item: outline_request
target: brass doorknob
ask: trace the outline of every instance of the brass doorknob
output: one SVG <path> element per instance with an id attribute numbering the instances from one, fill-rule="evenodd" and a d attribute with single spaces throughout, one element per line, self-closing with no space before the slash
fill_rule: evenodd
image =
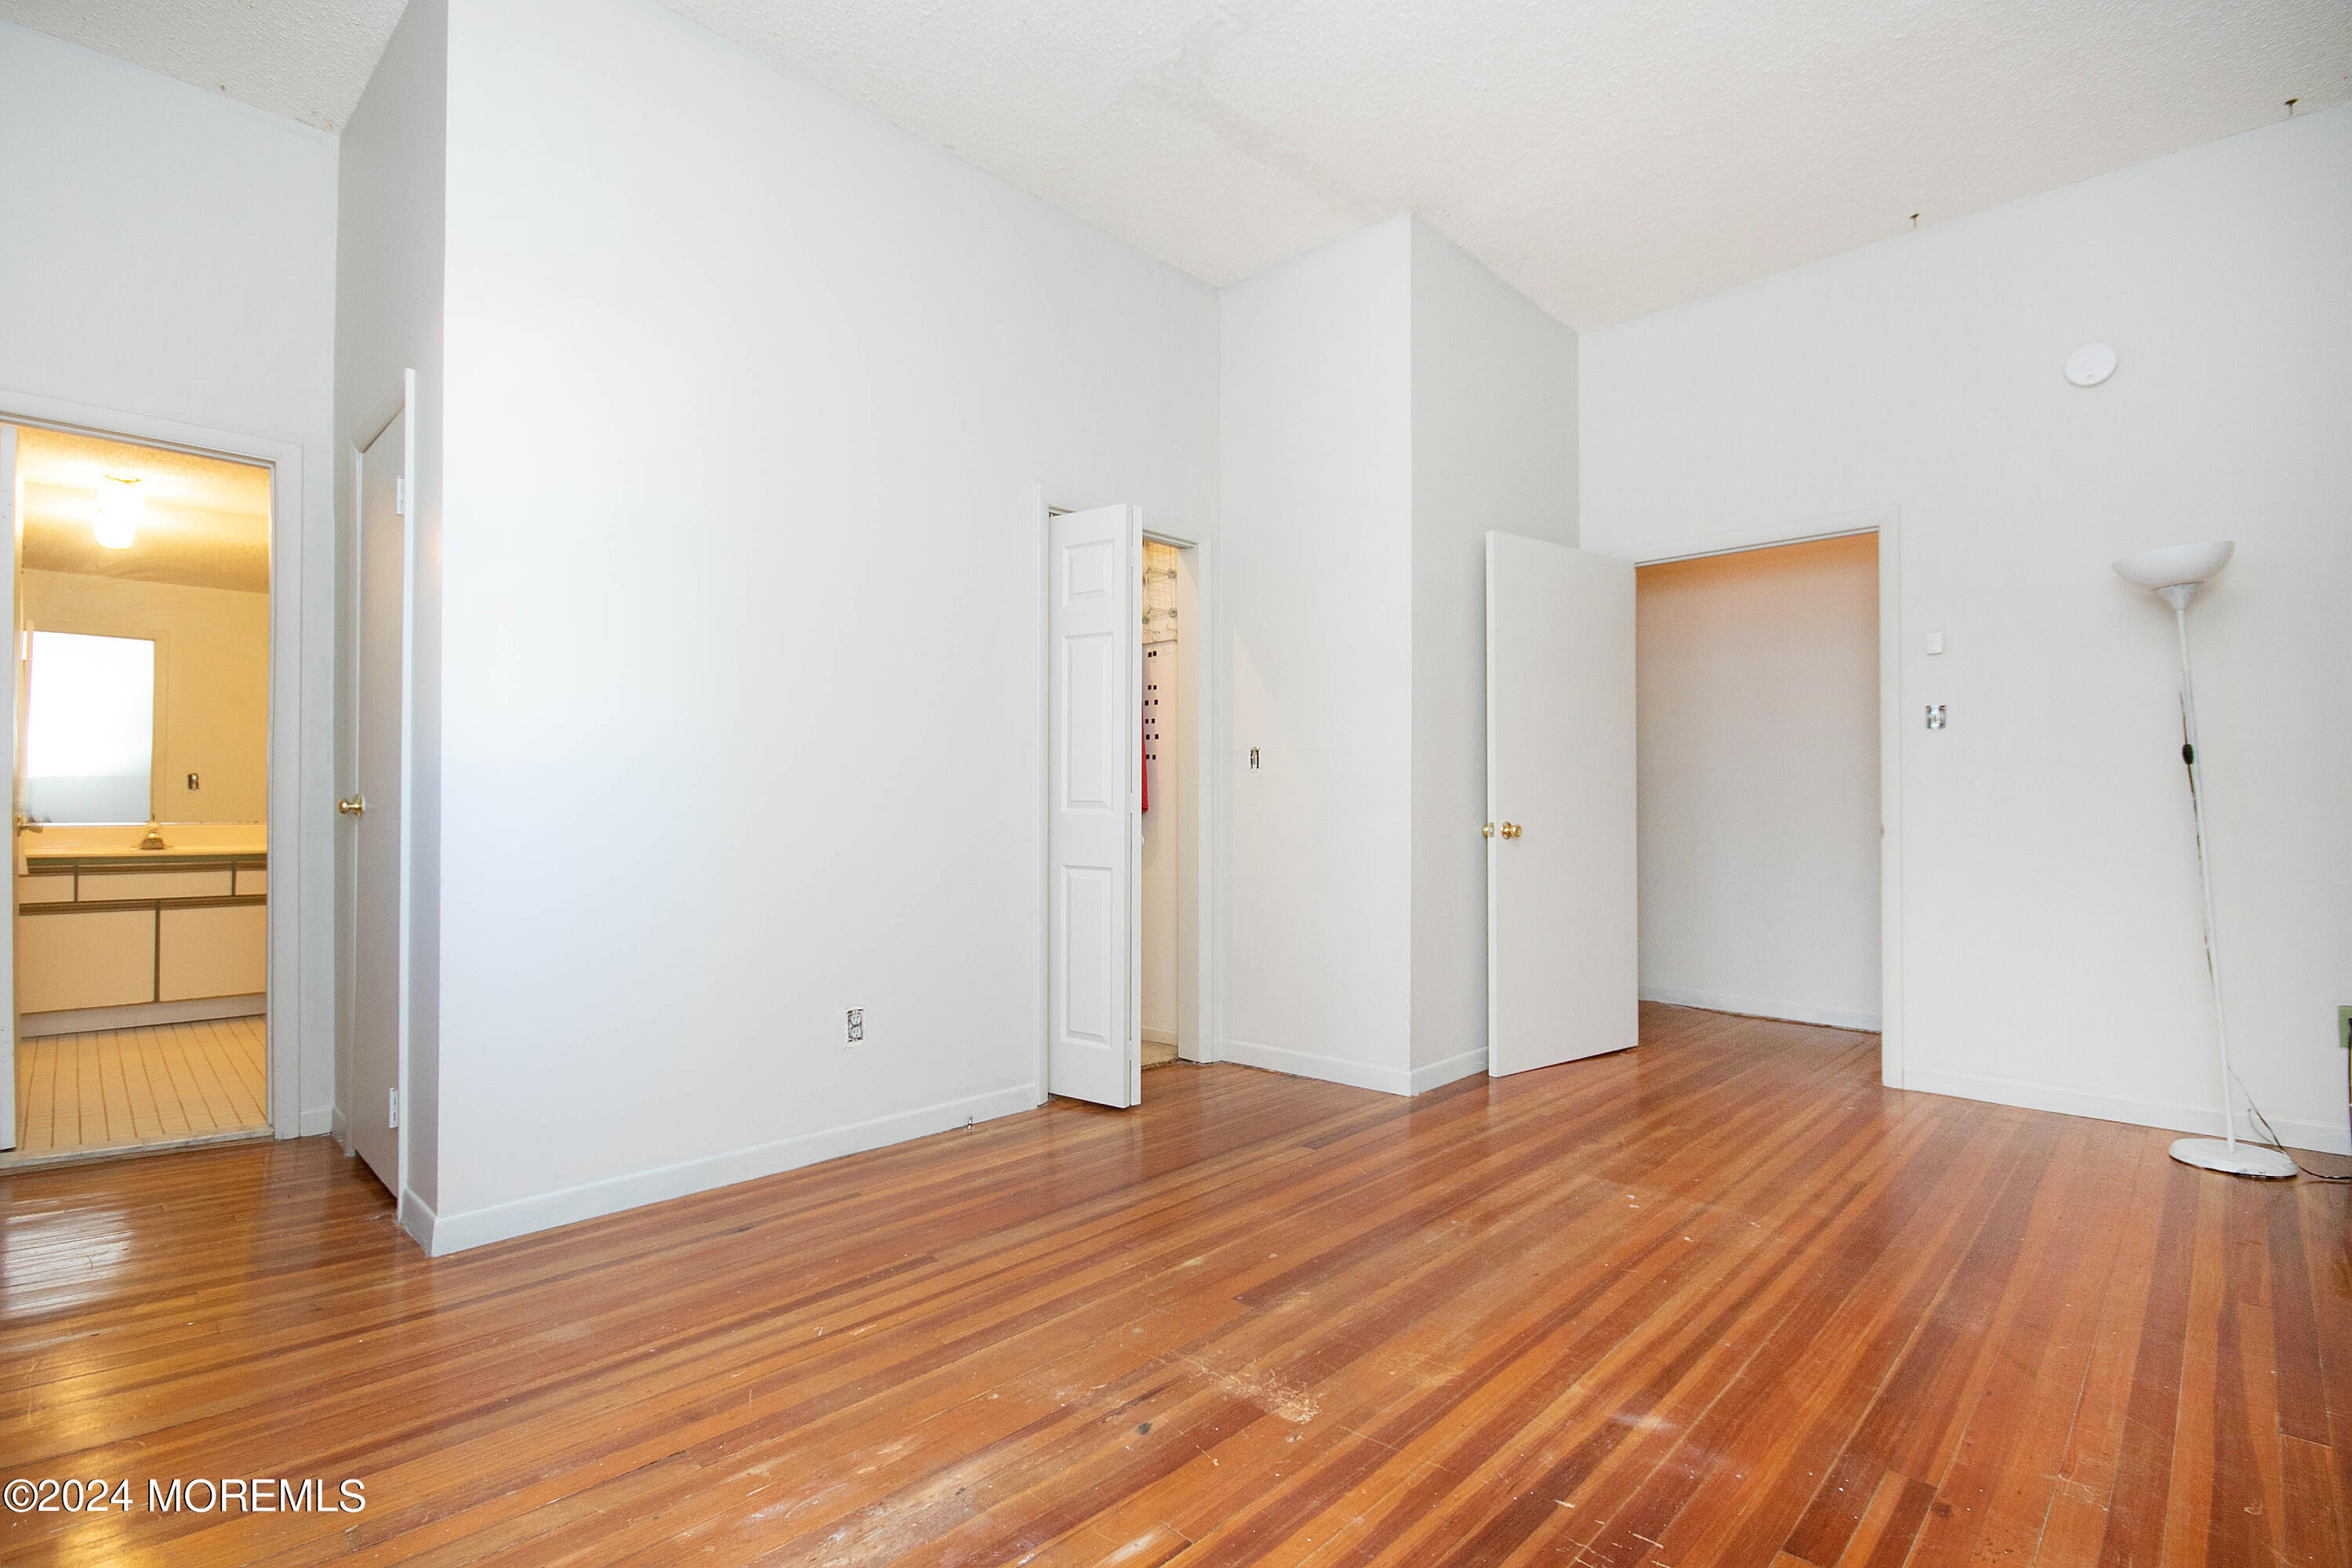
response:
<path id="1" fill-rule="evenodd" d="M 1519 825 L 1505 821 L 1498 827 L 1499 836 L 1507 839 L 1515 839 L 1522 835 L 1523 829 Z"/>
<path id="2" fill-rule="evenodd" d="M 1494 838 L 1496 835 L 1496 826 L 1492 822 L 1486 822 L 1482 826 L 1482 836 L 1489 839 Z"/>
<path id="3" fill-rule="evenodd" d="M 362 795 L 355 795 L 350 797 L 337 800 L 336 809 L 341 814 L 356 817 L 362 816 L 367 806 Z"/>

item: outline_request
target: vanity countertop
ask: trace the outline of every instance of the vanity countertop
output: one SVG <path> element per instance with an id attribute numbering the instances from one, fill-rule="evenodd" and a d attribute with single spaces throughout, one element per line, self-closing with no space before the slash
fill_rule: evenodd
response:
<path id="1" fill-rule="evenodd" d="M 267 835 L 252 826 L 239 830 L 236 825 L 190 825 L 184 831 L 168 824 L 160 830 L 169 847 L 158 850 L 140 850 L 137 846 L 145 834 L 144 826 L 103 829 L 55 827 L 37 834 L 20 833 L 17 842 L 27 866 L 110 859 L 165 863 L 194 858 L 264 858 L 267 853 Z"/>

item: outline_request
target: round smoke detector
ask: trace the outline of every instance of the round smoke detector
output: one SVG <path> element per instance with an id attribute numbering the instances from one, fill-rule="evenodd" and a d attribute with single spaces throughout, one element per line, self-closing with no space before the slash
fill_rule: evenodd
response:
<path id="1" fill-rule="evenodd" d="M 2074 384 L 2085 387 L 2097 385 L 2110 377 L 2117 367 L 2118 358 L 2115 348 L 2102 343 L 2095 343 L 2082 347 L 2070 355 L 2065 363 L 2065 376 Z"/>

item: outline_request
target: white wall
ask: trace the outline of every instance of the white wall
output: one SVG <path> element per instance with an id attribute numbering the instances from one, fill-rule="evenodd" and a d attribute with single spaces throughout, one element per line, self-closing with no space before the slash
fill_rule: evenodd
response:
<path id="1" fill-rule="evenodd" d="M 26 618 L 41 630 L 157 639 L 159 646 L 158 688 L 163 721 L 163 743 L 153 763 L 155 798 L 164 821 L 254 824 L 266 822 L 269 601 L 267 594 L 74 573 L 26 570 L 21 574 Z M 187 791 L 185 775 L 198 773 L 200 789 Z"/>
<path id="2" fill-rule="evenodd" d="M 1391 1090 L 1403 1089 L 1409 1047 L 1412 958 L 1412 219 L 1399 218 L 1332 243 L 1222 293 L 1222 623 L 1229 636 L 1230 795 L 1224 1056 L 1244 1062 Z M 1260 751 L 1261 769 L 1247 770 L 1249 749 Z"/>
<path id="3" fill-rule="evenodd" d="M 1234 1059 L 1398 1092 L 1418 1092 L 1485 1067 L 1484 533 L 1497 528 L 1573 543 L 1576 536 L 1576 336 L 1416 218 L 1406 216 L 1365 230 L 1223 291 L 1223 572 L 1233 657 L 1230 968 L 1225 1054 Z"/>
<path id="4" fill-rule="evenodd" d="M 1641 985 L 1645 999 L 1874 1030 L 1881 1016 L 1877 539 L 1866 534 L 1643 567 L 1636 576 Z"/>
<path id="5" fill-rule="evenodd" d="M 2335 1007 L 2352 993 L 2352 816 L 2343 809 L 2352 766 L 2352 665 L 2342 650 L 2342 602 L 2352 577 L 2352 110 L 2337 109 L 2119 172 L 1589 336 L 1583 341 L 1583 525 L 1589 545 L 1615 550 L 1895 503 L 1900 505 L 1906 1085 L 2196 1131 L 2220 1125 L 2166 611 L 2107 569 L 2127 550 L 2219 536 L 2239 540 L 2239 557 L 2194 610 L 2220 916 L 2242 1077 L 2291 1142 L 2346 1150 L 2345 1060 L 2333 1043 Z M 2068 352 L 2094 340 L 2116 345 L 2122 367 L 2105 386 L 2078 390 L 2060 374 Z M 1932 700 L 1949 704 L 1950 729 L 1929 734 L 1916 716 Z M 1928 659 L 1919 634 L 1943 630 L 1949 652 Z"/>
<path id="6" fill-rule="evenodd" d="M 296 1116 L 276 1112 L 279 1135 L 326 1131 L 332 1093 L 332 607 L 331 382 L 334 303 L 336 151 L 332 138 L 225 99 L 7 24 L 0 24 L 0 166 L 5 166 L 8 236 L 0 246 L 0 414 L 27 412 L 35 399 L 163 424 L 258 438 L 300 453 L 301 487 L 290 538 L 301 542 L 299 568 L 278 582 L 302 626 L 295 689 L 278 690 L 278 756 L 299 818 L 273 824 L 278 846 L 299 849 L 301 919 L 293 943 L 274 949 L 274 960 L 301 977 L 293 1010 L 299 1079 Z"/>
<path id="7" fill-rule="evenodd" d="M 334 463 L 340 558 L 337 583 L 343 626 L 356 626 L 357 453 L 400 410 L 404 372 L 415 370 L 417 404 L 410 421 L 416 449 L 416 492 L 408 509 L 418 548 L 413 721 L 411 986 L 409 1076 L 404 1121 L 408 1189 L 429 1213 L 438 1198 L 439 1109 L 437 967 L 439 953 L 439 574 L 443 507 L 443 316 L 447 6 L 445 0 L 411 0 L 341 137 Z M 349 633 L 341 647 L 338 690 L 348 706 L 357 690 Z M 352 873 L 353 834 L 337 834 L 342 886 Z M 348 723 L 338 732 L 341 778 L 352 778 Z M 339 1015 L 341 1059 L 348 1060 L 350 1018 Z M 352 982 L 346 952 L 345 994 Z"/>
<path id="8" fill-rule="evenodd" d="M 445 499 L 442 570 L 438 1248 L 468 1244 L 1034 1105 L 1042 998 L 1042 559 L 1033 485 L 1058 504 L 1133 500 L 1153 519 L 1206 530 L 1216 512 L 1216 299 L 1205 287 L 639 0 L 467 0 L 450 17 Z M 866 1009 L 866 1043 L 843 1045 L 844 1007 Z"/>
<path id="9" fill-rule="evenodd" d="M 1434 231 L 1416 222 L 1412 236 L 1412 827 L 1411 1064 L 1417 1090 L 1484 1068 L 1486 1042 L 1486 887 L 1485 744 L 1485 533 L 1503 531 L 1570 545 L 1577 543 L 1577 336 Z"/>

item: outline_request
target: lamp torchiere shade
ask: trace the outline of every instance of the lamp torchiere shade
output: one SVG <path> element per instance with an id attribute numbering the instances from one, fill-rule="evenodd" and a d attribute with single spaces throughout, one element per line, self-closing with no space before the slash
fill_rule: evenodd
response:
<path id="1" fill-rule="evenodd" d="M 2234 541 L 2161 547 L 2132 554 L 2113 563 L 2113 568 L 2125 581 L 2170 598 L 2169 590 L 2186 589 L 2191 595 L 2230 561 L 2234 550 Z"/>

